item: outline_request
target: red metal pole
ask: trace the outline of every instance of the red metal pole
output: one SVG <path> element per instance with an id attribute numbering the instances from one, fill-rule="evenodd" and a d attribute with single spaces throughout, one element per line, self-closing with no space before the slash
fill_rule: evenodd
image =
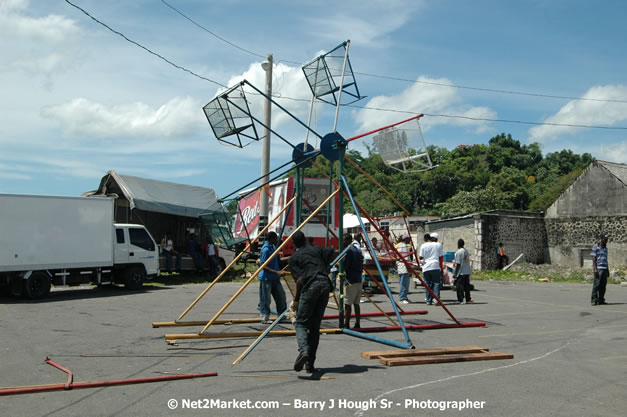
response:
<path id="1" fill-rule="evenodd" d="M 387 312 L 383 313 L 379 312 L 373 312 L 361 313 L 359 317 L 378 317 L 386 315 L 393 315 L 396 313 L 393 311 L 391 312 Z M 409 315 L 416 314 L 421 315 L 428 314 L 428 310 L 416 310 L 414 311 L 403 311 L 399 313 L 402 315 Z M 339 315 L 326 315 L 322 318 L 327 319 L 334 319 L 339 317 Z M 355 314 L 352 314 L 351 317 L 355 317 Z"/>
<path id="2" fill-rule="evenodd" d="M 173 375 L 154 377 L 130 379 L 113 380 L 107 381 L 85 382 L 76 382 L 71 385 L 70 389 L 77 389 L 101 387 L 134 384 L 158 382 L 185 379 L 199 378 L 217 376 L 217 373 L 214 372 L 210 373 L 189 374 L 177 375 Z M 66 384 L 52 384 L 44 386 L 23 387 L 15 389 L 8 389 L 0 390 L 0 396 L 32 393 L 50 391 L 66 390 Z"/>
<path id="3" fill-rule="evenodd" d="M 399 260 L 402 260 L 406 265 L 409 270 L 420 280 L 424 287 L 437 301 L 437 302 L 446 312 L 457 324 L 461 324 L 433 292 L 422 278 L 414 269 L 408 261 L 400 254 L 374 221 L 364 209 L 360 207 L 356 201 L 355 203 L 357 207 L 370 222 L 371 224 L 385 241 L 389 244 Z"/>
<path id="4" fill-rule="evenodd" d="M 405 325 L 405 329 L 410 330 L 418 330 L 441 329 L 449 328 L 472 327 L 485 327 L 486 323 L 484 322 L 464 322 L 466 323 L 452 324 L 434 324 L 412 325 Z M 357 331 L 366 333 L 371 332 L 380 332 L 387 331 L 400 330 L 402 326 L 384 326 L 380 327 L 375 327 L 361 328 Z"/>
<path id="5" fill-rule="evenodd" d="M 424 116 L 424 114 L 419 114 L 419 115 L 411 117 L 411 118 L 382 127 L 362 134 L 355 136 L 352 137 L 346 140 L 348 142 L 358 139 L 362 137 L 367 136 L 372 134 L 395 126 L 415 119 L 418 119 Z"/>
<path id="6" fill-rule="evenodd" d="M 54 362 L 47 357 L 46 358 L 45 362 L 52 366 L 57 367 L 55 368 L 59 369 L 68 374 L 68 379 L 64 387 L 65 387 L 66 390 L 72 389 L 71 388 L 73 381 L 73 376 L 72 372 L 68 369 Z"/>

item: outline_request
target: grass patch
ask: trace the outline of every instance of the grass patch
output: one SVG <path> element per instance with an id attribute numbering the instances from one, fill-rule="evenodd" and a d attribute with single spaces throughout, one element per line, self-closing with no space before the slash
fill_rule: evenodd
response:
<path id="1" fill-rule="evenodd" d="M 529 270 L 487 270 L 483 271 L 473 271 L 472 278 L 474 280 L 515 281 L 534 282 L 580 283 L 590 284 L 592 281 L 592 273 L 587 273 L 583 271 L 566 271 L 562 274 L 556 272 L 552 272 Z M 618 284 L 623 281 L 619 278 L 609 277 L 608 283 Z"/>

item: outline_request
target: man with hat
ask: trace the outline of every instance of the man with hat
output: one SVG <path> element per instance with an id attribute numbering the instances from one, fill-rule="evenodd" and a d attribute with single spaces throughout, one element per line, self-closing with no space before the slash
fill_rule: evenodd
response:
<path id="1" fill-rule="evenodd" d="M 440 294 L 440 284 L 442 276 L 443 264 L 443 248 L 442 244 L 438 242 L 439 236 L 436 232 L 430 234 L 431 240 L 430 242 L 426 242 L 421 246 L 419 255 L 423 258 L 424 263 L 422 267 L 423 275 L 426 283 L 439 300 Z M 430 305 L 434 302 L 433 295 L 427 290 L 426 297 L 427 304 Z"/>
<path id="2" fill-rule="evenodd" d="M 608 258 L 608 250 L 607 246 L 608 236 L 604 234 L 600 234 L 599 241 L 594 244 L 591 254 L 593 262 L 594 279 L 591 298 L 591 303 L 593 306 L 606 304 L 604 296 L 605 296 L 607 281 L 609 275 Z"/>

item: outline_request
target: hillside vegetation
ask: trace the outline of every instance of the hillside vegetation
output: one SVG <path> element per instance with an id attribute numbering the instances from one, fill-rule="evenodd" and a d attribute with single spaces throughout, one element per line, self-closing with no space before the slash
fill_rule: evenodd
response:
<path id="1" fill-rule="evenodd" d="M 589 153 L 579 155 L 567 150 L 547 154 L 543 156 L 538 142 L 523 146 L 509 134 L 503 133 L 490 139 L 488 144 L 461 145 L 451 151 L 437 146 L 429 146 L 429 152 L 435 168 L 429 171 L 417 173 L 402 173 L 386 166 L 379 155 L 369 148 L 367 157 L 354 150 L 348 150 L 347 155 L 388 190 L 414 215 L 435 215 L 447 217 L 494 209 L 534 211 L 545 211 L 594 159 Z M 345 164 L 345 173 L 352 191 L 361 206 L 375 216 L 388 215 L 401 210 L 390 199 L 361 173 L 349 164 Z M 323 157 L 318 157 L 316 165 L 328 174 L 331 163 Z M 305 176 L 320 177 L 320 173 L 315 167 L 305 170 Z M 345 205 L 347 211 L 351 211 L 350 205 Z"/>

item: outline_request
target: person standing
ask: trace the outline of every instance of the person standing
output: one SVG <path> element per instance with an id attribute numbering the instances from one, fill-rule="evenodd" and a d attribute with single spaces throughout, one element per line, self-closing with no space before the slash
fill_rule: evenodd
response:
<path id="1" fill-rule="evenodd" d="M 307 240 L 301 230 L 294 233 L 292 240 L 297 250 L 289 259 L 288 263 L 293 277 L 296 281 L 296 290 L 293 303 L 293 308 L 296 312 L 295 329 L 299 352 L 294 364 L 294 370 L 298 372 L 304 369 L 311 374 L 315 371 L 314 365 L 319 342 L 321 321 L 328 302 L 329 294 L 333 287 L 328 275 L 328 269 L 335 253 L 335 248 L 322 248 L 318 246 L 307 245 Z"/>
<path id="2" fill-rule="evenodd" d="M 456 289 L 458 302 L 462 304 L 475 302 L 471 297 L 470 290 L 470 279 L 471 271 L 470 254 L 464 247 L 465 243 L 463 239 L 458 239 L 458 249 L 455 254 L 455 270 L 454 275 L 456 279 Z"/>
<path id="3" fill-rule="evenodd" d="M 167 275 L 177 275 L 180 273 L 182 260 L 179 252 L 175 250 L 175 248 L 172 236 L 169 231 L 164 237 L 161 243 L 161 248 L 166 260 Z M 176 264 L 175 269 L 173 272 L 173 256 L 176 256 Z"/>
<path id="4" fill-rule="evenodd" d="M 211 237 L 207 236 L 205 244 L 207 246 L 203 250 L 206 262 L 210 269 L 210 274 L 217 275 L 221 270 L 218 259 L 218 249 L 215 245 Z"/>
<path id="5" fill-rule="evenodd" d="M 506 254 L 504 246 L 502 242 L 499 242 L 497 250 L 498 262 L 498 269 L 503 269 L 506 265 L 507 267 L 509 259 Z"/>
<path id="6" fill-rule="evenodd" d="M 591 254 L 593 262 L 593 267 L 594 279 L 591 298 L 591 304 L 594 306 L 607 304 L 605 300 L 605 295 L 608 277 L 609 277 L 608 254 L 608 249 L 607 247 L 608 235 L 602 234 L 597 242 L 593 246 Z"/>
<path id="7" fill-rule="evenodd" d="M 417 290 L 422 284 L 418 278 L 419 277 L 414 277 L 413 280 L 415 285 L 414 286 Z M 431 240 L 431 236 L 429 233 L 425 233 L 423 237 L 424 243 L 430 242 Z M 424 260 L 419 251 L 419 264 L 421 268 L 424 264 Z M 426 294 L 425 296 L 425 302 L 427 299 Z"/>
<path id="8" fill-rule="evenodd" d="M 285 274 L 280 268 L 279 261 L 279 254 L 275 253 L 278 237 L 275 232 L 271 231 L 266 234 L 265 241 L 260 253 L 259 262 L 262 264 L 271 259 L 259 274 L 260 286 L 259 303 L 260 311 L 262 318 L 262 323 L 267 324 L 271 324 L 270 313 L 271 295 L 274 300 L 276 305 L 277 313 L 281 314 L 287 309 L 285 293 L 280 280 L 280 277 Z"/>
<path id="9" fill-rule="evenodd" d="M 396 267 L 399 279 L 400 288 L 399 291 L 399 300 L 401 304 L 409 304 L 410 302 L 408 298 L 409 286 L 409 273 L 405 262 L 401 259 L 396 262 Z M 409 243 L 411 238 L 407 235 L 403 234 L 400 237 L 396 246 L 396 249 L 401 256 L 409 263 L 411 256 Z"/>
<path id="10" fill-rule="evenodd" d="M 420 249 L 420 255 L 424 261 L 422 268 L 424 278 L 428 286 L 439 300 L 440 297 L 440 285 L 442 276 L 443 264 L 443 249 L 442 244 L 438 242 L 439 237 L 438 233 L 431 233 L 430 236 L 431 241 L 423 244 Z M 434 297 L 428 290 L 426 296 L 427 305 L 431 305 L 434 301 Z"/>
<path id="11" fill-rule="evenodd" d="M 194 264 L 195 268 L 197 272 L 203 272 L 203 263 L 202 256 L 195 234 L 191 233 L 189 236 L 187 243 L 187 250 Z"/>
<path id="12" fill-rule="evenodd" d="M 346 277 L 344 283 L 344 299 L 345 317 L 341 327 L 350 328 L 351 309 L 351 305 L 354 306 L 355 316 L 355 328 L 360 328 L 360 301 L 362 286 L 363 256 L 358 246 L 360 244 L 356 241 L 353 241 L 351 235 L 347 234 L 343 239 L 344 247 L 349 247 L 343 260 L 343 269 Z"/>

